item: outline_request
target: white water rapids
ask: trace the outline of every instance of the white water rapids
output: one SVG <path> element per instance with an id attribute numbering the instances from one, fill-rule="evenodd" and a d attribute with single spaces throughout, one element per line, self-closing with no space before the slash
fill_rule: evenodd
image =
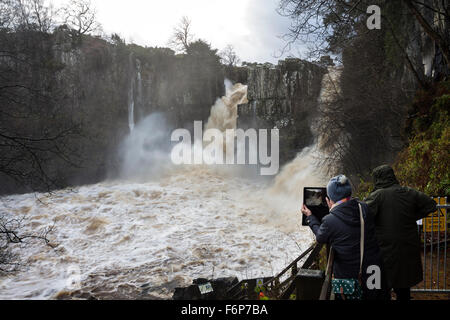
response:
<path id="1" fill-rule="evenodd" d="M 13 252 L 19 253 L 24 265 L 19 272 L 0 278 L 0 299 L 53 299 L 71 297 L 110 299 L 115 298 L 170 298 L 175 286 L 188 286 L 196 278 L 236 276 L 240 279 L 270 276 L 280 271 L 310 245 L 313 240 L 311 230 L 301 226 L 300 207 L 303 186 L 325 185 L 325 179 L 315 174 L 314 159 L 315 150 L 307 147 L 294 161 L 287 165 L 271 183 L 245 178 L 230 169 L 204 166 L 167 167 L 159 177 L 145 182 L 133 180 L 108 181 L 103 183 L 58 191 L 51 194 L 30 194 L 1 197 L 0 210 L 11 217 L 24 217 L 24 230 L 36 233 L 53 224 L 55 229 L 49 236 L 54 249 L 37 240 L 24 245 L 13 245 Z M 246 97 L 233 98 L 236 93 L 245 89 L 241 86 L 228 89 L 227 97 L 219 100 L 213 108 L 210 123 L 220 123 L 225 128 L 230 128 L 229 117 L 237 117 L 237 105 Z"/>

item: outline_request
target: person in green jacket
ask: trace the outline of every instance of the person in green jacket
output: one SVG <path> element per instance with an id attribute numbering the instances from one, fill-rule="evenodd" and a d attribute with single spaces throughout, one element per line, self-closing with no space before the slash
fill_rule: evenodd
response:
<path id="1" fill-rule="evenodd" d="M 426 217 L 437 210 L 435 201 L 425 194 L 408 187 L 400 186 L 393 169 L 387 165 L 376 168 L 373 172 L 375 191 L 365 200 L 375 218 L 376 235 L 382 255 L 386 276 L 389 282 L 389 287 L 394 289 L 398 300 L 410 300 L 410 288 L 423 281 L 423 273 L 420 249 L 421 245 L 417 225 L 417 221 Z"/>

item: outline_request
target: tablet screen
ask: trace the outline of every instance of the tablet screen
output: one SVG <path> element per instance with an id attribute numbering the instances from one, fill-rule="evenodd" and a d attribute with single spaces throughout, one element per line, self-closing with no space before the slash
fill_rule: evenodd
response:
<path id="1" fill-rule="evenodd" d="M 326 200 L 327 193 L 326 188 L 319 187 L 315 188 L 304 188 L 303 199 L 304 199 L 303 203 L 311 210 L 312 214 L 318 218 L 321 223 L 323 217 L 329 214 L 329 209 Z M 303 219 L 302 223 L 305 227 L 307 225 L 306 220 L 306 216 L 303 215 Z"/>

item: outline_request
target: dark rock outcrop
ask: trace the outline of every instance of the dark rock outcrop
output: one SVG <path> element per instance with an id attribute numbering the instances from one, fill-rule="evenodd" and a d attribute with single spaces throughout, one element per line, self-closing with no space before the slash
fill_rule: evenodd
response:
<path id="1" fill-rule="evenodd" d="M 293 158 L 305 147 L 312 143 L 314 139 L 311 130 L 311 120 L 317 111 L 318 101 L 321 89 L 322 79 L 327 70 L 312 63 L 296 59 L 286 59 L 275 66 L 271 64 L 258 64 L 248 65 L 248 104 L 239 106 L 238 127 L 243 128 L 269 129 L 276 128 L 280 129 L 280 162 L 285 163 Z"/>

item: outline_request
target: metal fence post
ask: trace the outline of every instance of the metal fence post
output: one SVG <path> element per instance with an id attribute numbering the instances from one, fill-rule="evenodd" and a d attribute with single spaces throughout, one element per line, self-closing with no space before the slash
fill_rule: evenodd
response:
<path id="1" fill-rule="evenodd" d="M 412 292 L 439 293 L 450 293 L 450 288 L 447 287 L 447 268 L 448 233 L 448 222 L 449 224 L 448 210 L 449 206 L 448 201 L 448 197 L 438 197 L 434 200 L 438 202 L 437 207 L 437 220 L 434 214 L 430 217 L 422 220 L 423 236 L 423 284 L 421 288 L 413 289 Z M 440 260 L 442 256 L 440 252 L 443 248 L 444 251 L 442 264 Z M 429 233 L 430 240 L 427 244 L 427 237 Z M 437 250 L 436 260 L 434 256 L 434 251 Z M 445 232 L 442 238 L 441 236 L 441 232 Z M 433 279 L 436 279 L 437 283 L 433 283 Z M 434 272 L 438 273 L 434 278 Z M 435 231 L 438 232 L 436 236 L 434 235 Z M 427 254 L 430 254 L 429 258 L 427 258 Z M 427 286 L 427 281 L 431 282 Z M 443 273 L 441 278 L 441 269 Z M 434 265 L 434 261 L 436 261 L 436 265 Z M 429 245 L 429 250 L 426 249 Z M 442 225 L 442 219 L 444 220 Z"/>

